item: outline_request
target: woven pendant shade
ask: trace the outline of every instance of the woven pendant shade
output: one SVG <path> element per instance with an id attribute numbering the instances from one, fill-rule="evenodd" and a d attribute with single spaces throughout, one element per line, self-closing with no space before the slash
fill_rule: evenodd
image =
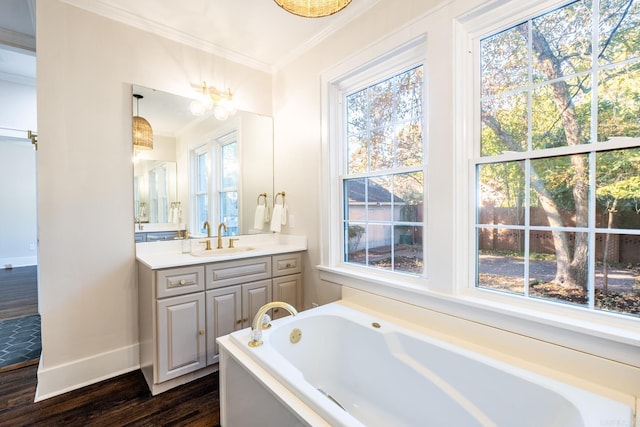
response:
<path id="1" fill-rule="evenodd" d="M 274 0 L 278 5 L 290 13 L 304 17 L 312 17 L 310 18 L 329 16 L 345 8 L 352 0 Z"/>
<path id="2" fill-rule="evenodd" d="M 133 94 L 133 96 L 136 100 L 136 114 L 133 118 L 133 130 L 132 134 L 134 150 L 153 150 L 153 133 L 152 128 L 148 121 L 142 117 L 139 116 L 139 100 L 143 98 L 143 96 L 139 94 Z"/>
<path id="3" fill-rule="evenodd" d="M 134 149 L 139 150 L 153 150 L 153 132 L 149 122 L 145 119 L 139 116 L 133 116 L 133 141 Z"/>

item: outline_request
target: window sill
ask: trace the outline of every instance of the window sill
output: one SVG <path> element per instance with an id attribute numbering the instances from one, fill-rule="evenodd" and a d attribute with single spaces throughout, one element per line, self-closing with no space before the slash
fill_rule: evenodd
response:
<path id="1" fill-rule="evenodd" d="M 502 330 L 640 368 L 640 330 L 638 319 L 602 312 L 594 312 L 550 302 L 525 300 L 519 297 L 487 291 L 473 289 L 463 295 L 453 295 L 430 291 L 426 287 L 424 280 L 411 280 L 391 279 L 357 269 L 346 267 L 332 267 L 320 265 L 318 269 L 323 280 L 375 294 L 398 301 Z"/>

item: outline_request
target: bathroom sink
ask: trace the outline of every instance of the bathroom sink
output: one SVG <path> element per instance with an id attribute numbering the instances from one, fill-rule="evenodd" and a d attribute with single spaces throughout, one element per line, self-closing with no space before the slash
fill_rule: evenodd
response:
<path id="1" fill-rule="evenodd" d="M 255 248 L 251 247 L 235 247 L 233 248 L 226 248 L 206 250 L 200 250 L 191 252 L 191 256 L 204 257 L 213 257 L 222 255 L 226 255 L 238 253 L 247 252 L 255 250 Z"/>

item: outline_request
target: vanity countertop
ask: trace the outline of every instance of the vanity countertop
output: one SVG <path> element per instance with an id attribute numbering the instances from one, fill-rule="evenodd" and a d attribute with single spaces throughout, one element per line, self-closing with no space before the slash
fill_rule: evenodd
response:
<path id="1" fill-rule="evenodd" d="M 256 235 L 248 235 L 223 237 L 223 244 L 226 249 L 230 238 L 237 239 L 233 245 L 240 251 L 229 253 L 217 253 L 215 248 L 217 237 L 211 237 L 210 239 L 214 247 L 211 251 L 212 256 L 196 256 L 189 253 L 182 253 L 182 240 L 174 240 L 155 242 L 146 242 L 136 243 L 136 260 L 152 269 L 160 269 L 240 259 L 303 251 L 307 250 L 307 241 L 306 236 L 302 236 L 275 234 L 258 234 Z M 205 245 L 199 242 L 204 239 L 190 239 L 192 252 L 202 254 Z M 242 251 L 242 248 L 252 248 L 247 251 Z"/>

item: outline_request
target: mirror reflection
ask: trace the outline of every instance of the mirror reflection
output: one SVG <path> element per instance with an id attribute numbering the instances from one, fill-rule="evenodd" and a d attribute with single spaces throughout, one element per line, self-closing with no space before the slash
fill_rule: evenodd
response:
<path id="1" fill-rule="evenodd" d="M 148 121 L 153 131 L 153 150 L 134 151 L 134 198 L 136 241 L 150 241 L 154 232 L 163 232 L 169 239 L 176 231 L 187 229 L 191 235 L 206 234 L 203 225 L 206 220 L 213 226 L 223 222 L 228 226 L 225 235 L 253 234 L 269 232 L 268 215 L 273 201 L 273 126 L 271 117 L 240 111 L 224 120 L 220 120 L 213 115 L 195 116 L 190 111 L 191 99 L 144 87 L 132 85 L 132 94 L 142 95 L 139 99 L 132 98 L 134 112 Z M 262 219 L 265 210 L 264 221 L 258 220 L 258 214 Z"/>

